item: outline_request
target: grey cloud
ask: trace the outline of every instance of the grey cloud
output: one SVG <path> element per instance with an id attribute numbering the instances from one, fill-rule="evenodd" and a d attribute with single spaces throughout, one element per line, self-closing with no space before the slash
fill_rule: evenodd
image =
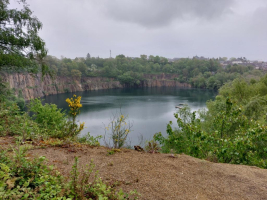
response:
<path id="1" fill-rule="evenodd" d="M 251 26 L 252 24 L 251 28 L 253 28 L 253 29 L 258 31 L 258 33 L 263 35 L 267 35 L 267 6 L 266 6 L 256 9 L 254 13 L 251 21 Z"/>
<path id="2" fill-rule="evenodd" d="M 225 0 L 221 1 L 209 0 L 144 0 L 126 1 L 124 0 L 113 0 L 111 1 L 107 1 L 105 5 L 107 15 L 115 20 L 119 20 L 125 22 L 129 22 L 138 24 L 147 27 L 158 27 L 165 26 L 169 24 L 173 21 L 178 19 L 185 20 L 189 18 L 201 18 L 207 20 L 211 20 L 220 18 L 225 14 L 232 13 L 231 7 L 235 2 L 235 0 Z"/>
<path id="3" fill-rule="evenodd" d="M 265 0 L 78 0 L 27 0 L 31 9 L 43 24 L 43 28 L 39 34 L 46 42 L 49 54 L 60 57 L 61 55 L 72 58 L 84 56 L 89 52 L 92 56 L 109 57 L 109 51 L 112 50 L 112 56 L 114 57 L 119 54 L 123 54 L 127 56 L 140 56 L 140 54 L 154 55 L 158 55 L 171 58 L 176 57 L 191 57 L 196 55 L 208 57 L 237 57 L 244 56 L 250 59 L 267 59 L 267 1 Z M 9 0 L 15 4 L 16 0 Z"/>

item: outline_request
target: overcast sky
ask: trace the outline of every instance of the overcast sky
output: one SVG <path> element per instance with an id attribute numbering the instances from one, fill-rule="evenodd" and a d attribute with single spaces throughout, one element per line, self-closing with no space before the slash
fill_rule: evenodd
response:
<path id="1" fill-rule="evenodd" d="M 85 57 L 88 52 L 94 57 L 109 57 L 110 49 L 112 52 L 112 57 L 121 54 L 132 57 L 138 57 L 142 54 L 163 56 L 168 58 L 181 57 L 191 57 L 196 55 L 207 57 L 245 57 L 251 60 L 267 60 L 267 0 L 27 0 L 30 8 L 43 24 L 43 28 L 40 32 L 40 36 L 43 38 L 49 51 L 48 55 L 53 55 L 60 58 L 61 55 L 72 58 L 79 57 Z M 12 6 L 16 6 L 15 0 L 10 0 Z"/>

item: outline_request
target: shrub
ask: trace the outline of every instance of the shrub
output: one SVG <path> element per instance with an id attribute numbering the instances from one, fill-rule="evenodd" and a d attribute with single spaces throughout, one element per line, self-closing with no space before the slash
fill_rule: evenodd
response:
<path id="1" fill-rule="evenodd" d="M 0 195 L 1 199 L 51 199 L 55 198 L 60 197 L 63 188 L 62 182 L 62 178 L 57 171 L 53 171 L 52 167 L 48 167 L 43 164 L 45 157 L 40 157 L 31 161 L 27 160 L 24 156 L 21 151 L 16 151 L 14 159 L 10 159 L 6 154 L 6 152 L 2 151 L 0 153 Z M 17 160 L 18 156 L 21 159 Z M 20 149 L 20 146 L 17 147 Z"/>
<path id="2" fill-rule="evenodd" d="M 43 131 L 46 134 L 51 137 L 58 137 L 60 138 L 65 137 L 70 135 L 70 123 L 68 123 L 66 114 L 54 104 L 47 104 L 47 103 L 43 105 L 40 99 L 34 99 L 29 102 L 28 108 L 30 112 L 34 112 L 31 118 L 36 122 Z"/>
<path id="3" fill-rule="evenodd" d="M 211 122 L 214 132 L 208 133 L 201 128 L 201 121 L 196 116 L 195 112 L 191 113 L 191 120 L 183 120 L 185 116 L 180 116 L 179 113 L 175 115 L 179 129 L 173 130 L 171 121 L 167 126 L 167 138 L 163 137 L 161 133 L 158 133 L 154 136 L 156 141 L 159 141 L 162 146 L 163 151 L 167 153 L 172 149 L 174 149 L 176 153 L 184 153 L 195 157 L 215 160 L 220 162 L 238 164 L 253 165 L 264 168 L 267 168 L 267 127 L 260 124 L 256 121 L 250 120 L 242 114 L 242 108 L 239 107 L 229 99 L 226 100 L 225 110 L 223 110 L 216 115 Z"/>
<path id="4" fill-rule="evenodd" d="M 105 131 L 106 133 L 108 132 L 110 133 L 113 145 L 112 144 L 113 148 L 117 149 L 123 147 L 123 146 L 125 143 L 128 135 L 131 131 L 131 128 L 132 126 L 130 122 L 126 123 L 127 118 L 122 113 L 119 117 L 113 116 L 113 119 L 107 127 L 105 127 Z M 111 146 L 110 145 L 105 141 L 107 146 Z M 105 135 L 104 138 L 105 140 Z"/>
<path id="5" fill-rule="evenodd" d="M 74 94 L 72 99 L 67 98 L 66 101 L 67 102 L 69 107 L 70 107 L 69 115 L 72 121 L 71 121 L 72 123 L 70 129 L 70 136 L 75 136 L 79 134 L 84 128 L 84 122 L 79 124 L 79 127 L 76 123 L 76 120 L 77 116 L 80 112 L 80 107 L 81 109 L 82 105 L 80 102 L 81 100 L 81 96 L 78 96 L 78 97 Z"/>
<path id="6" fill-rule="evenodd" d="M 31 120 L 31 118 L 25 113 L 21 114 L 19 107 L 15 104 L 8 105 L 5 103 L 2 104 L 0 104 L 0 136 L 7 136 L 20 135 L 23 137 L 23 141 L 24 140 L 28 138 L 33 138 L 37 136 L 40 132 L 40 130 L 38 124 Z"/>
<path id="7" fill-rule="evenodd" d="M 16 104 L 19 106 L 20 110 L 24 110 L 25 106 L 25 100 L 22 98 L 17 98 L 16 100 Z"/>

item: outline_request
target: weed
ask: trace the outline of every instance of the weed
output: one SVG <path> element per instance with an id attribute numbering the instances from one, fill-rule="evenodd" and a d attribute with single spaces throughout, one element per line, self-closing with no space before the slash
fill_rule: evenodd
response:
<path id="1" fill-rule="evenodd" d="M 127 124 L 127 117 L 126 117 L 122 114 L 118 117 L 117 117 L 114 115 L 112 120 L 108 126 L 106 127 L 105 128 L 105 133 L 110 132 L 113 145 L 111 146 L 116 149 L 120 148 L 124 146 L 128 135 L 131 131 L 132 125 L 129 121 Z M 110 147 L 110 145 L 105 141 L 105 142 L 107 144 L 105 145 Z M 105 140 L 105 136 L 104 135 L 104 140 Z"/>
<path id="2" fill-rule="evenodd" d="M 147 142 L 146 147 L 145 145 L 145 150 L 150 153 L 159 153 L 160 147 L 158 143 L 153 139 L 153 140 Z"/>
<path id="3" fill-rule="evenodd" d="M 99 140 L 100 139 L 103 137 L 101 135 L 99 136 L 94 137 L 93 135 L 92 137 L 88 131 L 87 135 L 86 135 L 82 137 L 78 138 L 78 142 L 80 143 L 87 144 L 91 146 L 98 146 L 100 145 Z"/>
<path id="4" fill-rule="evenodd" d="M 69 197 L 73 199 L 81 199 L 85 197 L 85 198 L 94 199 L 109 199 L 114 200 L 133 199 L 137 199 L 139 194 L 135 191 L 130 191 L 129 194 L 124 192 L 120 189 L 121 190 L 117 193 L 114 187 L 119 186 L 117 185 L 116 185 L 112 187 L 103 182 L 101 178 L 99 177 L 98 172 L 99 171 L 94 171 L 95 166 L 92 160 L 91 161 L 89 166 L 87 165 L 86 169 L 81 171 L 81 173 L 78 172 L 78 158 L 76 157 L 72 168 L 71 175 L 71 179 L 67 186 L 68 196 Z"/>
<path id="5" fill-rule="evenodd" d="M 113 155 L 113 154 L 121 152 L 121 150 L 119 149 L 112 149 L 108 151 L 107 150 L 107 155 Z"/>
<path id="6" fill-rule="evenodd" d="M 58 147 L 63 145 L 64 143 L 64 141 L 57 138 L 49 138 L 49 139 L 42 141 L 41 144 L 45 146 L 52 146 L 56 147 L 57 146 Z"/>
<path id="7" fill-rule="evenodd" d="M 107 150 L 107 155 L 112 155 L 116 153 L 114 150 L 109 150 L 108 152 Z"/>

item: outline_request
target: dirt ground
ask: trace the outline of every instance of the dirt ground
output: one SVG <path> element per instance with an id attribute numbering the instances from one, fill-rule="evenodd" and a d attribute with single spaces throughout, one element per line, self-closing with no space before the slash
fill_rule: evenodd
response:
<path id="1" fill-rule="evenodd" d="M 154 200 L 199 199 L 221 200 L 225 199 L 230 200 L 241 200 L 245 199 L 250 200 L 267 200 L 267 170 L 256 167 L 250 166 L 214 163 L 184 155 L 179 155 L 175 158 L 167 154 L 153 154 L 135 151 L 135 150 L 124 149 L 120 152 L 112 155 L 107 155 L 108 148 L 104 147 L 94 147 L 83 146 L 79 147 L 61 148 L 63 147 L 48 147 L 44 149 L 39 148 L 28 151 L 28 156 L 32 157 L 39 156 L 45 156 L 48 160 L 48 164 L 53 166 L 65 176 L 69 176 L 70 171 L 75 157 L 79 157 L 79 165 L 80 167 L 90 163 L 92 158 L 101 178 L 106 182 L 117 181 L 122 184 L 120 186 L 126 192 L 136 189 L 141 195 L 140 199 Z M 0 138 L 0 147 L 3 147 L 11 143 L 12 139 L 8 138 Z"/>

